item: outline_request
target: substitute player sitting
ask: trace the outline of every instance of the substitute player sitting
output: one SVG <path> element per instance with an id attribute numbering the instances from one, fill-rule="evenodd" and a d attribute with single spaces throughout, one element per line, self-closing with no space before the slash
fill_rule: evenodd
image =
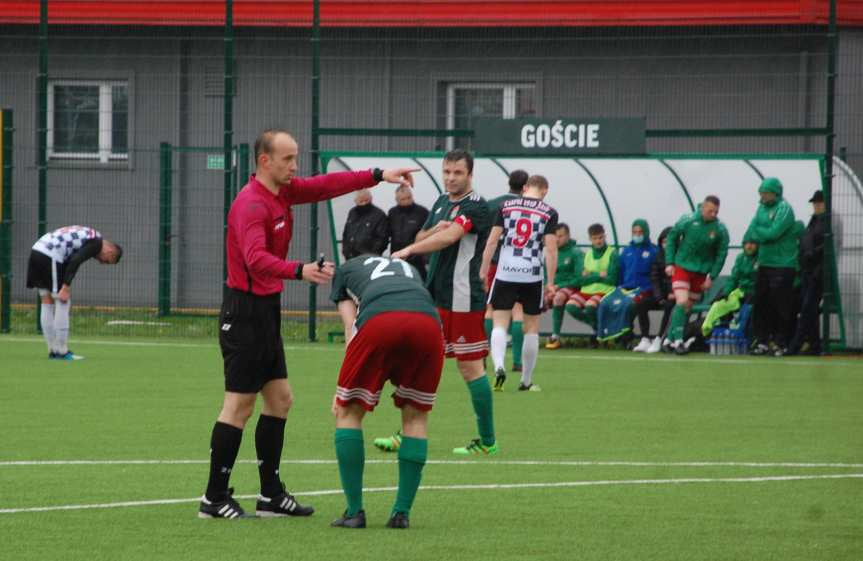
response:
<path id="1" fill-rule="evenodd" d="M 532 375 L 538 355 L 540 315 L 545 297 L 543 289 L 543 260 L 549 277 L 555 279 L 557 267 L 557 239 L 555 232 L 558 222 L 558 214 L 555 209 L 543 202 L 549 187 L 547 179 L 540 175 L 532 175 L 526 182 L 522 197 L 505 201 L 498 212 L 484 251 L 480 277 L 485 278 L 499 241 L 503 238 L 496 275 L 490 289 L 489 302 L 493 309 L 493 328 L 491 338 L 491 353 L 496 374 L 495 391 L 502 391 L 506 378 L 504 363 L 507 339 L 506 332 L 515 303 L 521 303 L 524 311 L 523 371 L 518 391 L 539 391 L 539 387 L 532 384 Z M 548 287 L 552 295 L 556 290 L 553 284 Z"/>
<path id="2" fill-rule="evenodd" d="M 383 386 L 387 380 L 394 386 L 393 401 L 402 413 L 401 441 L 398 449 L 399 477 L 397 496 L 387 526 L 391 528 L 408 528 L 410 510 L 417 492 L 428 451 L 427 433 L 428 413 L 433 406 L 444 360 L 444 345 L 439 314 L 417 270 L 405 261 L 365 253 L 346 262 L 336 272 L 330 299 L 337 303 L 345 329 L 347 350 L 340 372 L 333 407 L 336 418 L 335 445 L 342 485 L 347 501 L 347 510 L 331 524 L 336 527 L 365 528 L 366 520 L 362 499 L 364 459 L 363 416 L 378 404 Z"/>
<path id="3" fill-rule="evenodd" d="M 592 329 L 596 330 L 597 324 L 597 312 L 599 304 L 603 297 L 615 289 L 619 273 L 619 255 L 613 247 L 607 244 L 605 229 L 600 223 L 589 225 L 588 232 L 592 248 L 585 254 L 581 276 L 581 286 L 579 290 L 572 293 L 565 307 L 566 311 L 576 319 L 587 323 Z"/>
<path id="4" fill-rule="evenodd" d="M 84 226 L 66 226 L 44 235 L 33 245 L 28 262 L 27 287 L 38 289 L 41 300 L 40 322 L 44 337 L 49 349 L 49 359 L 78 360 L 84 357 L 75 354 L 68 349 L 71 301 L 71 284 L 81 264 L 93 257 L 102 264 L 117 264 L 122 256 L 122 248 L 113 242 L 103 239 L 101 233 L 92 228 Z"/>

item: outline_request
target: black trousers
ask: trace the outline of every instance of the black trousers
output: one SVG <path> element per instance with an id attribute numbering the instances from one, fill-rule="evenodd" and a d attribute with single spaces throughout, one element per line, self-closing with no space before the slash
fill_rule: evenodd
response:
<path id="1" fill-rule="evenodd" d="M 800 300 L 800 311 L 797 319 L 795 333 L 790 347 L 798 351 L 805 341 L 809 342 L 813 352 L 820 352 L 821 350 L 819 306 L 822 298 L 823 288 L 822 276 L 815 272 L 801 271 Z"/>
<path id="2" fill-rule="evenodd" d="M 795 272 L 793 268 L 763 267 L 759 268 L 756 284 L 754 311 L 754 329 L 756 339 L 761 343 L 765 344 L 772 342 L 783 347 L 787 345 L 791 336 L 793 287 Z"/>
<path id="3" fill-rule="evenodd" d="M 650 337 L 650 326 L 649 311 L 656 309 L 660 309 L 656 300 L 652 295 L 642 298 L 639 302 L 635 304 L 635 314 L 637 318 L 641 337 Z"/>

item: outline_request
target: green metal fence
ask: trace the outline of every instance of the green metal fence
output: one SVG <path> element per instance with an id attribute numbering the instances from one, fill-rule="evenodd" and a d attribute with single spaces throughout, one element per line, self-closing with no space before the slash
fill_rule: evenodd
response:
<path id="1" fill-rule="evenodd" d="M 53 18 L 65 0 L 41 0 L 39 24 L 0 25 L 0 104 L 16 110 L 15 177 L 10 330 L 32 334 L 37 315 L 34 296 L 22 287 L 28 247 L 44 231 L 78 221 L 96 227 L 125 246 L 124 263 L 115 270 L 85 266 L 76 288 L 76 333 L 154 336 L 211 334 L 223 275 L 224 210 L 247 176 L 242 153 L 262 129 L 279 125 L 294 131 L 301 149 L 302 174 L 318 174 L 322 152 L 359 150 L 378 153 L 442 151 L 454 146 L 472 147 L 476 117 L 565 116 L 644 117 L 648 153 L 817 153 L 832 157 L 835 142 L 848 146 L 848 167 L 863 170 L 863 131 L 859 127 L 863 80 L 858 31 L 837 29 L 834 0 L 827 25 L 557 26 L 553 27 L 435 26 L 408 18 L 393 25 L 352 25 L 331 19 L 339 5 L 315 0 L 308 15 L 262 15 L 251 23 L 241 0 L 224 2 L 224 21 L 211 24 L 74 25 Z M 324 290 L 289 281 L 283 299 L 292 339 L 315 339 L 319 322 L 334 319 Z M 327 209 L 310 205 L 296 208 L 291 258 L 313 259 L 332 243 L 330 232 L 319 227 Z M 826 194 L 831 199 L 832 158 L 825 157 Z M 221 169 L 207 169 L 207 156 L 221 155 Z M 83 158 L 72 149 L 74 143 L 94 145 Z M 212 147 L 202 152 L 184 151 L 183 146 Z M 77 129 L 63 128 L 76 119 Z"/>

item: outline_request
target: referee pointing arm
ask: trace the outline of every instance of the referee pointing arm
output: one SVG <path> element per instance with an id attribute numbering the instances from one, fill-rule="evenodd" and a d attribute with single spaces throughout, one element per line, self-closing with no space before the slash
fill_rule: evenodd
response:
<path id="1" fill-rule="evenodd" d="M 219 340 L 224 363 L 225 394 L 223 406 L 212 431 L 210 472 L 206 491 L 199 508 L 199 516 L 206 518 L 238 518 L 246 514 L 232 496 L 228 483 L 240 445 L 243 429 L 253 411 L 258 392 L 263 396 L 263 407 L 254 433 L 261 487 L 255 511 L 261 516 L 307 516 L 314 512 L 313 507 L 300 505 L 286 489 L 279 476 L 279 465 L 283 444 L 285 421 L 294 396 L 288 380 L 280 328 L 280 295 L 284 279 L 303 280 L 318 284 L 328 281 L 334 275 L 334 265 L 327 261 L 323 265 L 285 260 L 292 236 L 292 205 L 326 200 L 385 181 L 413 186 L 412 168 L 333 173 L 310 178 L 296 178 L 298 145 L 287 130 L 269 129 L 261 133 L 255 143 L 256 171 L 234 201 L 229 212 L 226 240 L 228 275 L 220 316 Z"/>

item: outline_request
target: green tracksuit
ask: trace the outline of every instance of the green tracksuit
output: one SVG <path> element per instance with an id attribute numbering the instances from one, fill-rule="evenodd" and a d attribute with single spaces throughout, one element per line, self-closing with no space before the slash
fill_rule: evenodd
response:
<path id="1" fill-rule="evenodd" d="M 667 245 L 665 253 L 667 264 L 683 268 L 687 271 L 710 275 L 711 279 L 716 279 L 719 275 L 725 262 L 729 241 L 729 236 L 726 227 L 719 219 L 705 223 L 701 215 L 701 205 L 695 212 L 682 216 L 673 227 L 667 238 Z"/>
<path id="2" fill-rule="evenodd" d="M 795 227 L 795 218 L 793 210 L 789 203 L 782 198 L 783 189 L 781 183 L 774 178 L 766 178 L 759 188 L 759 192 L 771 192 L 777 194 L 777 200 L 768 204 L 760 203 L 753 219 L 748 229 L 748 234 L 759 246 L 759 262 L 762 267 L 789 268 L 798 268 L 798 241 L 799 233 Z"/>

